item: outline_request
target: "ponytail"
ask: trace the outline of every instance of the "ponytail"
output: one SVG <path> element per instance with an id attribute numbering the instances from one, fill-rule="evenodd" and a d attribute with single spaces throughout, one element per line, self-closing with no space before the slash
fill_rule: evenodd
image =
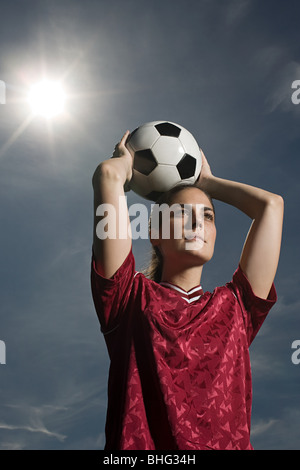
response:
<path id="1" fill-rule="evenodd" d="M 152 246 L 151 250 L 151 258 L 148 267 L 142 271 L 145 276 L 151 280 L 152 280 L 158 283 L 161 281 L 163 262 L 163 258 L 158 247 L 154 246 Z"/>

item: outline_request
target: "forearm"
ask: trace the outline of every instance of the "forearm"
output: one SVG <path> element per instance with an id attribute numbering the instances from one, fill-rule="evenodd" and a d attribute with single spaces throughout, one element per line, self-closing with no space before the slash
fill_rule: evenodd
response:
<path id="1" fill-rule="evenodd" d="M 281 204 L 281 197 L 277 195 L 259 188 L 246 184 L 219 178 L 212 175 L 203 179 L 200 186 L 202 189 L 209 193 L 211 197 L 231 205 L 242 211 L 252 219 L 255 219 L 261 216 L 268 205 Z"/>
<path id="2" fill-rule="evenodd" d="M 94 192 L 94 222 L 93 251 L 95 256 L 97 269 L 99 273 L 108 278 L 112 276 L 121 265 L 128 254 L 131 247 L 131 236 L 130 223 L 126 199 L 124 196 L 124 184 L 131 179 L 132 173 L 132 157 L 125 147 L 125 142 L 128 132 L 124 134 L 121 141 L 115 148 L 113 157 L 99 164 L 93 176 L 92 180 Z"/>
<path id="3" fill-rule="evenodd" d="M 116 234 L 120 234 L 120 230 L 119 223 L 125 227 L 129 225 L 128 211 L 124 193 L 124 185 L 128 178 L 129 168 L 126 159 L 123 157 L 103 161 L 97 168 L 93 176 L 94 202 L 94 245 L 96 246 L 96 250 L 100 248 L 100 245 L 105 246 L 107 242 L 99 243 L 97 239 L 96 226 L 99 221 L 99 217 L 103 218 L 108 208 L 111 207 L 111 211 L 115 211 Z"/>

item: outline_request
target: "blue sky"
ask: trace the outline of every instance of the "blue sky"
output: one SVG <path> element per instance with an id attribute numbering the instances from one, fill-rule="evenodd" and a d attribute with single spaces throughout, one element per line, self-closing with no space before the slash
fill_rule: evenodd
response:
<path id="1" fill-rule="evenodd" d="M 152 120 L 169 120 L 181 124 L 192 132 L 205 152 L 215 175 L 258 186 L 283 195 L 285 202 L 285 220 L 282 251 L 276 282 L 278 300 L 251 348 L 254 393 L 252 421 L 252 443 L 256 449 L 300 449 L 299 365 L 291 363 L 292 341 L 300 339 L 299 309 L 299 200 L 300 106 L 291 103 L 292 81 L 300 79 L 299 2 L 260 0 L 164 0 L 142 1 L 17 0 L 1 2 L 0 59 L 0 79 L 6 83 L 6 105 L 0 105 L 0 271 L 1 289 L 0 340 L 6 344 L 6 365 L 0 365 L 0 449 L 103 449 L 106 406 L 106 385 L 109 361 L 92 302 L 89 279 L 92 236 L 93 202 L 91 179 L 97 164 L 111 155 L 115 144 L 126 130 Z M 217 241 L 214 259 L 205 268 L 202 281 L 205 291 L 230 280 L 238 261 L 250 221 L 235 209 L 217 202 Z M 30 110 L 25 99 L 29 87 L 43 76 L 61 79 L 68 96 L 65 114 L 49 122 L 41 118 L 30 119 Z M 150 244 L 144 240 L 136 240 L 134 250 L 138 270 L 147 262 Z M 145 201 L 129 192 L 128 204 Z"/>

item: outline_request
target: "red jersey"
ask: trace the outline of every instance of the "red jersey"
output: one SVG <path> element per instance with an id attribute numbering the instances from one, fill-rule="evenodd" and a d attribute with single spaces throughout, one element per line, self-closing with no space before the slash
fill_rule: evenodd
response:
<path id="1" fill-rule="evenodd" d="M 252 389 L 249 347 L 270 309 L 276 301 L 276 292 L 273 284 L 267 300 L 256 297 L 240 266 L 236 271 L 231 282 L 210 292 L 202 293 L 199 286 L 187 293 L 176 286 L 166 283 L 159 284 L 146 278 L 143 274 L 135 271 L 135 263 L 132 250 L 111 279 L 102 278 L 96 271 L 94 260 L 92 264 L 91 279 L 93 299 L 110 358 L 105 450 L 202 450 L 206 449 L 233 450 L 244 450 L 253 449 L 250 441 L 250 426 L 252 399 Z"/>

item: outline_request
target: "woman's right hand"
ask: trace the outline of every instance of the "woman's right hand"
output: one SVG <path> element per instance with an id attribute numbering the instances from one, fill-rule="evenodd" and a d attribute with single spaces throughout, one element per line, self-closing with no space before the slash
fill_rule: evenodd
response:
<path id="1" fill-rule="evenodd" d="M 133 156 L 130 152 L 126 146 L 126 142 L 130 134 L 131 133 L 127 130 L 121 139 L 120 142 L 116 144 L 112 157 L 113 158 L 122 158 L 126 163 L 126 184 L 127 188 L 128 188 L 130 181 L 132 177 L 133 157 Z"/>

